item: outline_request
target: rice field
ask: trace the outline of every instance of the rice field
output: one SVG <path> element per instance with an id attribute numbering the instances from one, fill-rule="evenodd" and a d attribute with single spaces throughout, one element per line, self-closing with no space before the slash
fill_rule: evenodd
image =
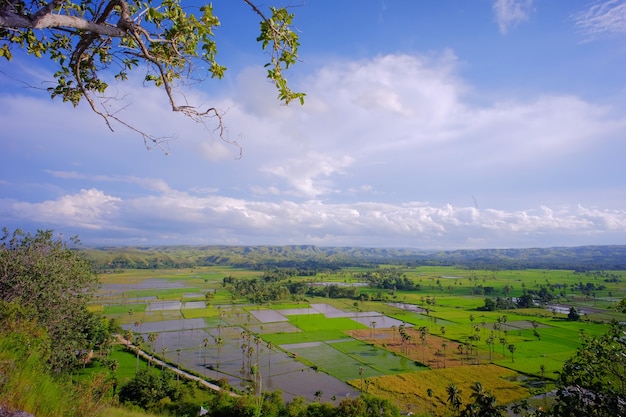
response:
<path id="1" fill-rule="evenodd" d="M 221 283 L 225 276 L 244 278 L 258 277 L 260 272 L 224 267 L 208 267 L 189 270 L 128 271 L 102 276 L 103 290 L 91 308 L 117 320 L 128 329 L 145 336 L 154 331 L 160 335 L 153 348 L 157 354 L 164 348 L 169 361 L 179 360 L 182 366 L 213 379 L 226 378 L 232 386 L 241 387 L 248 383 L 244 368 L 252 361 L 260 363 L 265 387 L 282 390 L 286 399 L 302 396 L 313 401 L 315 391 L 324 388 L 326 398 L 335 394 L 346 395 L 366 391 L 392 399 L 404 410 L 431 410 L 434 415 L 445 415 L 447 411 L 445 388 L 452 382 L 468 397 L 470 384 L 478 380 L 504 404 L 528 397 L 537 390 L 528 388 L 530 382 L 551 381 L 580 344 L 581 335 L 598 335 L 604 332 L 604 321 L 616 318 L 626 322 L 626 315 L 607 309 L 610 300 L 626 296 L 626 289 L 622 283 L 609 283 L 591 300 L 572 295 L 568 286 L 590 279 L 572 271 L 471 271 L 447 267 L 423 267 L 407 269 L 406 275 L 420 284 L 420 291 L 393 291 L 385 302 L 317 297 L 271 304 L 254 305 L 241 296 L 234 296 Z M 485 296 L 472 294 L 477 285 L 492 287 L 498 293 L 506 286 L 514 297 L 529 288 L 537 288 L 547 282 L 561 282 L 569 302 L 589 311 L 582 321 L 568 322 L 565 314 L 554 309 L 523 309 L 500 311 L 481 311 Z M 365 267 L 300 279 L 321 282 L 357 282 L 350 274 L 364 272 Z M 403 323 L 411 340 L 402 343 L 398 327 Z M 380 290 L 361 287 L 363 294 L 379 294 Z M 242 345 L 254 346 L 255 352 L 247 356 Z M 257 342 L 245 341 L 245 333 L 258 338 Z M 222 347 L 215 343 L 223 338 Z M 428 387 L 433 395 L 427 396 Z"/>

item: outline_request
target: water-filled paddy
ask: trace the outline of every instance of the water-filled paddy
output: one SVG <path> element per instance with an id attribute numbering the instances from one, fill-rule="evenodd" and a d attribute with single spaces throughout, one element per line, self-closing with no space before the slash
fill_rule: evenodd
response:
<path id="1" fill-rule="evenodd" d="M 360 326 L 382 328 L 398 326 L 401 322 L 376 312 L 347 311 L 322 303 L 278 309 L 255 309 L 250 305 L 219 305 L 218 309 L 199 300 L 205 295 L 185 285 L 184 281 L 171 281 L 164 279 L 147 279 L 140 283 L 103 285 L 100 295 L 114 299 L 124 298 L 117 306 L 121 315 L 132 309 L 138 316 L 133 323 L 122 326 L 141 335 L 143 348 L 181 367 L 213 379 L 226 379 L 231 386 L 244 390 L 252 385 L 251 366 L 257 364 L 262 380 L 262 389 L 281 390 L 286 401 L 301 396 L 313 401 L 317 391 L 323 392 L 323 400 L 329 401 L 331 395 L 339 400 L 347 395 L 358 395 L 358 391 L 343 381 L 356 378 L 360 366 L 366 368 L 364 375 L 382 375 L 383 371 L 375 369 L 365 358 L 372 352 L 348 353 L 330 346 L 354 340 L 340 332 L 342 328 L 356 329 Z M 339 327 L 329 334 L 328 340 L 307 344 L 269 344 L 270 336 L 281 335 L 285 341 L 308 332 L 311 326 L 323 327 L 317 316 L 336 323 Z M 298 357 L 315 359 L 316 370 L 300 362 Z M 398 362 L 394 368 L 410 370 L 414 368 Z M 158 335 L 154 343 L 147 340 L 151 332 Z M 266 338 L 245 338 L 246 332 Z M 130 299 L 146 303 L 141 306 L 129 303 Z M 184 311 L 189 311 L 193 318 L 183 318 Z M 312 322 L 307 324 L 303 317 L 309 317 Z M 299 326 L 306 326 L 304 332 Z M 169 317 L 177 319 L 158 319 Z"/>

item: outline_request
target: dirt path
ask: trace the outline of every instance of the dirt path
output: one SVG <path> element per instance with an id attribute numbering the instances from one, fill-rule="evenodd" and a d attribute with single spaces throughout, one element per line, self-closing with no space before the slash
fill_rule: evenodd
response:
<path id="1" fill-rule="evenodd" d="M 236 397 L 239 395 L 233 392 L 225 390 L 219 386 L 209 382 L 202 378 L 189 373 L 150 355 L 125 339 L 120 334 L 116 335 L 119 342 L 134 351 L 139 353 L 139 356 L 156 365 L 166 368 L 179 375 L 189 380 L 196 381 L 205 387 L 218 392 L 227 392 L 231 397 Z"/>

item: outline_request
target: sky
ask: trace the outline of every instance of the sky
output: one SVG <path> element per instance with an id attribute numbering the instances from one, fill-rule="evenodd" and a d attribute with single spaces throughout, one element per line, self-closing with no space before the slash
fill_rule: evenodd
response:
<path id="1" fill-rule="evenodd" d="M 211 119 L 204 126 L 172 112 L 162 90 L 143 85 L 141 68 L 125 82 L 111 82 L 108 92 L 118 99 L 109 104 L 136 127 L 167 139 L 160 147 L 147 147 L 139 135 L 117 124 L 113 133 L 84 103 L 75 108 L 49 96 L 45 90 L 54 72 L 49 62 L 17 53 L 13 61 L 0 60 L 0 227 L 30 231 L 47 228 L 68 237 L 78 235 L 84 245 L 298 245 L 382 247 L 433 249 L 513 248 L 626 244 L 626 0 L 342 0 L 292 0 L 275 5 L 289 5 L 301 43 L 299 62 L 286 73 L 293 88 L 306 93 L 305 104 L 281 105 L 263 67 L 268 58 L 256 41 L 259 20 L 242 1 L 213 0 L 214 12 L 222 22 L 216 33 L 219 62 L 228 68 L 225 78 L 180 86 L 179 97 L 200 108 L 215 107 L 223 111 L 227 138 L 240 146 L 222 142 Z"/>

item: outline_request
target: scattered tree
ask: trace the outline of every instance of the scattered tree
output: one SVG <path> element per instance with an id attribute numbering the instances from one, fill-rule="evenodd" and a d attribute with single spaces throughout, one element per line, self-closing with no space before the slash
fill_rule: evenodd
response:
<path id="1" fill-rule="evenodd" d="M 568 314 L 568 320 L 572 321 L 576 321 L 580 320 L 580 315 L 578 311 L 574 307 L 570 307 Z"/>

